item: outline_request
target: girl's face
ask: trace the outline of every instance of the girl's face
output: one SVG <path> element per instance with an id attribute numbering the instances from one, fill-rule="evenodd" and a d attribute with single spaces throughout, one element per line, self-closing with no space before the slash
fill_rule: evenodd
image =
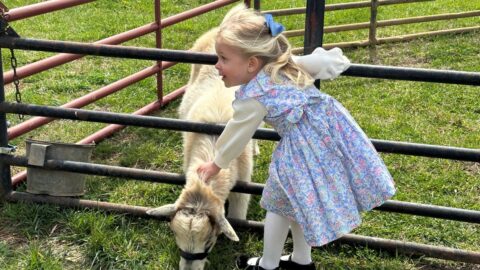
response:
<path id="1" fill-rule="evenodd" d="M 253 79 L 258 71 L 255 65 L 256 59 L 253 57 L 246 58 L 237 48 L 230 46 L 218 40 L 216 41 L 215 47 L 218 57 L 218 61 L 215 65 L 215 67 L 218 71 L 224 82 L 226 87 L 231 87 L 248 83 L 252 79 Z"/>

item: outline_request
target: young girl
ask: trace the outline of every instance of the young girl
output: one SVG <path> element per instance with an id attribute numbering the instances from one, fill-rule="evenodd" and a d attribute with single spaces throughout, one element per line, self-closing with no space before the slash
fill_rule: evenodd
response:
<path id="1" fill-rule="evenodd" d="M 282 138 L 273 154 L 267 179 L 260 204 L 267 211 L 264 232 L 264 248 L 262 257 L 239 261 L 239 268 L 256 269 L 315 269 L 311 256 L 311 246 L 322 246 L 351 231 L 361 223 L 360 211 L 372 210 L 396 193 L 392 177 L 368 138 L 344 107 L 332 97 L 321 92 L 312 85 L 314 79 L 303 69 L 307 69 L 314 75 L 321 69 L 304 62 L 302 68 L 293 61 L 289 42 L 280 32 L 284 29 L 268 15 L 264 16 L 241 5 L 232 9 L 221 23 L 216 41 L 216 49 L 219 59 L 215 66 L 227 87 L 241 85 L 233 102 L 234 116 L 216 142 L 217 154 L 213 161 L 201 165 L 198 169 L 199 175 L 207 181 L 223 168 L 227 168 L 230 161 L 239 155 L 262 121 L 272 125 Z M 280 257 L 290 226 L 294 245 L 292 254 Z M 295 60 L 300 63 L 304 60 L 300 57 Z"/>

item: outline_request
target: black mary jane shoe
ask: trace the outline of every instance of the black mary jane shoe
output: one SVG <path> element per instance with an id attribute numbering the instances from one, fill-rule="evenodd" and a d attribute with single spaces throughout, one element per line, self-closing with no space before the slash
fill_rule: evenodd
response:
<path id="1" fill-rule="evenodd" d="M 259 265 L 261 257 L 257 258 L 255 265 L 248 265 L 248 260 L 251 258 L 245 255 L 242 255 L 238 257 L 236 261 L 236 264 L 239 269 L 246 270 L 267 270 Z M 278 268 L 272 269 L 273 270 L 277 270 L 280 268 L 276 267 Z"/>
<path id="2" fill-rule="evenodd" d="M 280 260 L 279 267 L 280 265 L 280 269 L 287 270 L 316 270 L 315 264 L 312 262 L 308 264 L 299 264 L 295 262 L 292 261 L 292 254 L 290 254 L 288 258 L 288 260 Z"/>

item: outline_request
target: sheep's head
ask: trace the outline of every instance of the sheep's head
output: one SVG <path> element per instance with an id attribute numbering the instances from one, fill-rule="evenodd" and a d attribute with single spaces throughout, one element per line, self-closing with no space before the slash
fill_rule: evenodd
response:
<path id="1" fill-rule="evenodd" d="M 148 215 L 159 216 L 171 216 L 170 227 L 174 233 L 177 245 L 181 249 L 180 269 L 185 270 L 203 269 L 208 254 L 216 242 L 218 235 L 223 233 L 230 239 L 234 241 L 239 240 L 234 230 L 225 217 L 223 201 L 219 199 L 207 185 L 199 181 L 194 183 L 190 182 L 184 189 L 175 204 L 170 204 L 147 211 Z"/>

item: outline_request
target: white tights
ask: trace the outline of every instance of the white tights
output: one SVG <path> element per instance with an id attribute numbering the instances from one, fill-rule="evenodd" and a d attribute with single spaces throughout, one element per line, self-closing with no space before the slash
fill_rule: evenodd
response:
<path id="1" fill-rule="evenodd" d="M 309 264 L 311 261 L 311 248 L 307 243 L 304 237 L 303 232 L 298 223 L 291 221 L 284 217 L 271 212 L 267 212 L 265 221 L 264 234 L 264 245 L 263 254 L 260 262 L 260 266 L 266 269 L 273 269 L 278 267 L 279 261 L 288 232 L 289 226 L 291 227 L 293 242 L 293 246 L 292 261 L 301 264 Z M 247 263 L 252 265 L 255 264 L 257 258 L 252 258 Z M 283 260 L 287 260 L 288 255 L 282 257 Z"/>

